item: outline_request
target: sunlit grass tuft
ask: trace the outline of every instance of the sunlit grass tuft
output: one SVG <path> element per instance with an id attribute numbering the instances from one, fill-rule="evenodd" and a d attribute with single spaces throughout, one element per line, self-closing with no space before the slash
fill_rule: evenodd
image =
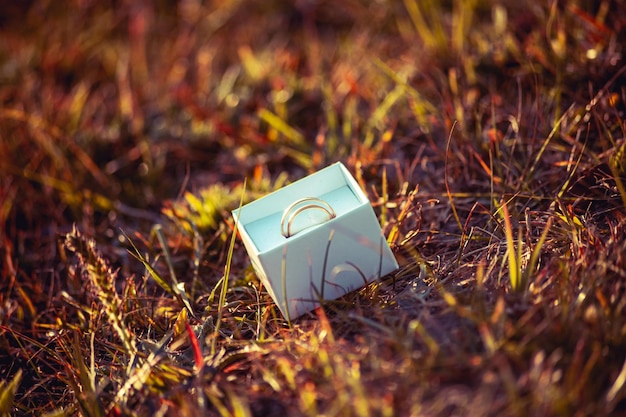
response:
<path id="1" fill-rule="evenodd" d="M 65 247 L 76 254 L 79 260 L 79 266 L 89 281 L 90 287 L 94 297 L 102 303 L 104 313 L 124 348 L 124 352 L 128 357 L 128 364 L 130 368 L 137 352 L 135 338 L 132 332 L 125 323 L 123 315 L 124 311 L 123 303 L 116 289 L 116 281 L 117 275 L 98 251 L 94 240 L 84 236 L 75 226 L 73 230 L 65 236 Z"/>

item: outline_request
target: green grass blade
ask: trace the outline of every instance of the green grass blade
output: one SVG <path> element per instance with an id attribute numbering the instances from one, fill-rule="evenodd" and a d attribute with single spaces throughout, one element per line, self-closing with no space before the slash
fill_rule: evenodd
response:
<path id="1" fill-rule="evenodd" d="M 0 415 L 4 416 L 8 416 L 12 407 L 13 407 L 16 393 L 22 378 L 22 371 L 23 370 L 19 369 L 8 384 L 4 381 L 0 381 Z"/>
<path id="2" fill-rule="evenodd" d="M 238 222 L 235 222 L 229 246 L 226 262 L 219 300 L 218 309 L 218 316 L 215 324 L 214 335 L 211 346 L 211 356 L 215 355 L 217 347 L 217 341 L 223 317 L 223 313 L 229 281 L 230 274 L 235 242 L 236 240 L 238 228 Z M 239 205 L 239 211 L 242 208 L 246 191 L 247 179 L 245 179 L 242 189 Z"/>
<path id="3" fill-rule="evenodd" d="M 509 277 L 512 289 L 517 292 L 522 290 L 522 278 L 519 270 L 519 266 L 515 244 L 513 237 L 512 222 L 511 224 L 510 214 L 506 203 L 502 202 L 499 206 L 500 210 L 497 211 L 504 222 L 504 230 L 506 242 L 509 271 Z"/>

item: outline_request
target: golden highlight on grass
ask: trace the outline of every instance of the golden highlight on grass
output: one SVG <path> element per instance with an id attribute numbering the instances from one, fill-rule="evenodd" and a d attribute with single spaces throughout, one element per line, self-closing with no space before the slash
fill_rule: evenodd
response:
<path id="1" fill-rule="evenodd" d="M 498 211 L 504 223 L 504 230 L 506 241 L 507 254 L 509 271 L 509 278 L 513 291 L 524 291 L 524 286 L 521 269 L 521 243 L 518 239 L 517 249 L 513 237 L 513 231 L 510 214 L 506 203 L 501 203 L 498 207 Z"/>

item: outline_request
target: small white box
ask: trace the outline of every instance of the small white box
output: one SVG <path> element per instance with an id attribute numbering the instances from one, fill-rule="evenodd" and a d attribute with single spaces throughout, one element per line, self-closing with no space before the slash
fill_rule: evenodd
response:
<path id="1" fill-rule="evenodd" d="M 335 299 L 368 283 L 398 269 L 398 265 L 389 247 L 368 199 L 347 169 L 339 162 L 233 211 L 233 216 L 255 271 L 283 314 L 289 320 L 299 316 L 317 307 L 320 301 Z"/>

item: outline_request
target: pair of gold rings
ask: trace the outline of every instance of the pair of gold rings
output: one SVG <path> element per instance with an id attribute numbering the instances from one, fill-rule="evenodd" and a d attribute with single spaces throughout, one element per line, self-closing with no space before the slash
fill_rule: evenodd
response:
<path id="1" fill-rule="evenodd" d="M 281 220 L 281 232 L 284 237 L 288 238 L 293 235 L 292 230 L 292 225 L 297 216 L 303 212 L 308 210 L 315 209 L 323 211 L 328 215 L 328 219 L 326 221 L 330 220 L 336 217 L 336 214 L 333 208 L 325 201 L 319 198 L 313 197 L 305 197 L 294 202 L 287 207 L 283 212 Z"/>

